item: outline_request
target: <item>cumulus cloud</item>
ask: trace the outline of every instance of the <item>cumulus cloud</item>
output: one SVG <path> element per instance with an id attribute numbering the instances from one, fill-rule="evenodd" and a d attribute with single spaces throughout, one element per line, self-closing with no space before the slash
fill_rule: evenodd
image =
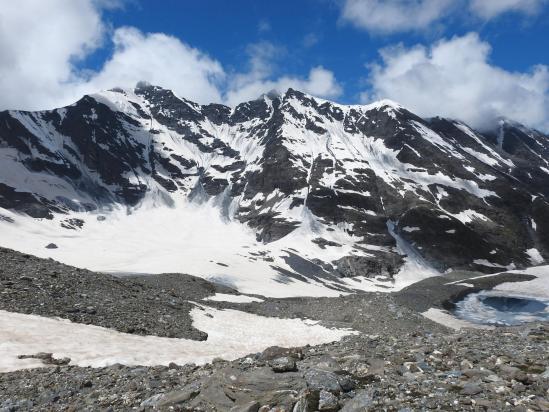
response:
<path id="1" fill-rule="evenodd" d="M 39 0 L 20 0 L 16 2 L 6 2 L 0 12 L 0 108 L 45 109 L 72 103 L 84 94 L 117 86 L 131 87 L 141 80 L 173 89 L 182 96 L 188 96 L 200 102 L 221 101 L 221 94 L 217 87 L 224 78 L 224 70 L 217 61 L 173 37 L 162 34 L 144 34 L 134 28 L 118 28 L 110 35 L 115 51 L 98 72 L 78 70 L 77 62 L 105 44 L 107 32 L 101 14 L 102 9 L 120 6 L 122 0 L 50 0 L 46 2 Z"/>
<path id="2" fill-rule="evenodd" d="M 407 48 L 400 46 L 388 48 L 381 51 L 382 63 L 370 66 L 371 97 L 375 99 L 388 98 L 395 100 L 419 115 L 426 117 L 438 115 L 459 119 L 479 128 L 490 125 L 495 118 L 502 116 L 549 131 L 549 68 L 543 65 L 533 66 L 529 72 L 510 72 L 490 64 L 489 58 L 491 51 L 490 45 L 482 41 L 476 33 L 471 33 L 464 36 L 441 40 L 430 47 L 418 46 Z"/>
<path id="3" fill-rule="evenodd" d="M 74 64 L 102 44 L 105 28 L 100 15 L 101 10 L 96 3 L 86 0 L 53 0 L 47 1 L 35 0 L 3 1 L 0 11 L 0 108 L 20 108 L 35 109 L 52 106 L 71 98 L 72 89 L 80 80 L 74 70 Z"/>
<path id="4" fill-rule="evenodd" d="M 424 29 L 448 14 L 455 0 L 346 0 L 343 4 L 341 15 L 342 20 L 349 22 L 355 26 L 372 32 L 385 34 L 415 30 Z"/>
<path id="5" fill-rule="evenodd" d="M 433 25 L 439 23 L 451 14 L 465 18 L 463 10 L 470 10 L 474 16 L 484 20 L 489 20 L 508 12 L 518 12 L 533 15 L 539 12 L 549 0 L 343 0 L 340 19 L 362 29 L 378 34 L 388 34 L 428 29 Z"/>
<path id="6" fill-rule="evenodd" d="M 115 87 L 132 87 L 141 80 L 174 90 L 179 95 L 201 103 L 220 102 L 239 103 L 238 99 L 251 99 L 272 89 L 284 90 L 288 87 L 295 87 L 320 96 L 335 97 L 342 92 L 332 72 L 320 66 L 312 68 L 306 77 L 282 75 L 276 79 L 273 68 L 276 60 L 281 58 L 277 48 L 267 43 L 250 47 L 250 69 L 244 73 L 227 75 L 224 67 L 216 59 L 172 36 L 160 33 L 143 33 L 136 28 L 126 27 L 109 30 L 102 17 L 103 9 L 124 5 L 124 0 L 20 0 L 4 3 L 0 11 L 0 109 L 19 109 L 36 110 L 57 107 L 72 103 L 84 94 Z M 112 54 L 97 71 L 81 70 L 79 64 L 87 56 L 105 46 L 108 41 L 113 47 Z"/>
<path id="7" fill-rule="evenodd" d="M 543 5 L 547 3 L 547 0 L 470 0 L 470 9 L 479 16 L 485 19 L 491 19 L 507 12 L 520 12 L 532 15 L 540 11 Z"/>
<path id="8" fill-rule="evenodd" d="M 284 57 L 285 50 L 266 42 L 262 42 L 248 47 L 250 69 L 246 72 L 233 75 L 229 80 L 225 100 L 230 106 L 255 98 L 261 94 L 273 90 L 283 92 L 290 87 L 319 97 L 332 98 L 338 97 L 342 92 L 342 88 L 336 80 L 334 73 L 321 66 L 311 68 L 307 77 L 283 76 L 273 79 L 273 71 L 276 66 L 276 62 Z"/>
<path id="9" fill-rule="evenodd" d="M 262 79 L 251 80 L 255 77 L 250 74 L 250 81 L 243 81 L 238 83 L 238 87 L 233 86 L 228 90 L 226 98 L 227 104 L 232 105 L 255 98 L 261 94 L 272 90 L 283 92 L 289 88 L 293 88 L 319 97 L 332 98 L 338 97 L 342 92 L 341 86 L 337 82 L 333 73 L 321 66 L 316 66 L 311 69 L 307 77 L 283 76 L 274 80 Z"/>
<path id="10" fill-rule="evenodd" d="M 87 92 L 108 89 L 114 86 L 125 87 L 133 87 L 138 81 L 145 80 L 153 84 L 172 89 L 179 95 L 191 98 L 200 103 L 208 103 L 214 101 L 221 101 L 221 94 L 219 88 L 225 77 L 224 71 L 220 63 L 206 55 L 199 50 L 191 47 L 174 37 L 159 33 L 145 34 L 134 28 L 127 27 L 118 29 L 114 32 L 113 39 L 115 48 L 112 57 L 106 62 L 101 70 L 82 85 L 81 90 Z"/>

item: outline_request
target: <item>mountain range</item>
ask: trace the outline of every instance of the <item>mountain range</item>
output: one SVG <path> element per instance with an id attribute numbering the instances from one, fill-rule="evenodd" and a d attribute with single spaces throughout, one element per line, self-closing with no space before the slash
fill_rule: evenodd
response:
<path id="1" fill-rule="evenodd" d="M 492 273 L 538 265 L 549 259 L 549 135 L 502 118 L 494 129 L 478 131 L 459 121 L 441 117 L 423 119 L 395 102 L 385 100 L 366 105 L 340 105 L 291 89 L 282 94 L 273 92 L 232 108 L 219 104 L 199 105 L 157 86 L 141 83 L 134 89 L 115 89 L 86 96 L 68 107 L 38 112 L 0 111 L 0 245 L 96 270 L 115 272 L 184 272 L 234 286 L 244 292 L 275 296 L 304 295 L 335 295 L 356 289 L 377 290 L 401 287 L 420 278 L 454 270 L 470 270 Z"/>

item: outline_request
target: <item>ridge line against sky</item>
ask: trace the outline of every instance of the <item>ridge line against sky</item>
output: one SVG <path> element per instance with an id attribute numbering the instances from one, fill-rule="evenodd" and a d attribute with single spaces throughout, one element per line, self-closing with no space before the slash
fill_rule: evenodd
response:
<path id="1" fill-rule="evenodd" d="M 438 115 L 457 118 L 482 129 L 500 115 L 549 132 L 549 52 L 544 44 L 549 35 L 549 0 L 311 0 L 270 2 L 241 0 L 229 3 L 222 0 L 194 2 L 129 0 L 0 0 L 0 109 L 47 109 L 72 103 L 85 94 L 115 87 L 133 87 L 140 79 L 171 89 L 181 96 L 201 103 L 218 102 L 234 105 L 274 89 L 283 91 L 290 87 L 321 97 L 344 103 L 365 103 L 388 97 L 424 117 Z"/>

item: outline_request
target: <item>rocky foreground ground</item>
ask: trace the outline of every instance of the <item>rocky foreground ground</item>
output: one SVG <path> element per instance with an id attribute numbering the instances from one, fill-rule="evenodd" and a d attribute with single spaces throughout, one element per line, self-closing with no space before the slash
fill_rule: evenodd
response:
<path id="1" fill-rule="evenodd" d="M 219 360 L 203 366 L 174 364 L 156 367 L 131 367 L 116 365 L 103 368 L 85 368 L 70 365 L 69 361 L 42 354 L 47 367 L 0 374 L 0 411 L 51 410 L 107 410 L 256 411 L 402 411 L 431 410 L 540 411 L 549 410 L 549 325 L 535 324 L 492 330 L 453 330 L 425 319 L 420 313 L 431 307 L 441 307 L 464 293 L 462 285 L 446 286 L 447 281 L 434 278 L 396 294 L 361 294 L 337 298 L 267 299 L 263 302 L 240 304 L 207 301 L 210 306 L 228 307 L 268 316 L 312 318 L 328 326 L 351 327 L 361 333 L 331 344 L 298 348 L 273 348 L 230 362 Z M 132 333 L 200 339 L 206 338 L 190 324 L 190 300 L 198 300 L 218 292 L 231 293 L 235 292 L 186 275 L 166 275 L 155 277 L 114 278 L 110 276 L 81 270 L 0 248 L 0 310 L 67 318 L 75 322 L 94 324 Z M 483 279 L 478 287 L 490 287 L 500 281 Z M 453 277 L 471 277 L 465 273 Z"/>

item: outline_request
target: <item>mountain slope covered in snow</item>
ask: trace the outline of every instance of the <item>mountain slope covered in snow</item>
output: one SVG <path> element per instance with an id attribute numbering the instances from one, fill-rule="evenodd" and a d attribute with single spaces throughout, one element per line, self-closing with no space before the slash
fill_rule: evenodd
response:
<path id="1" fill-rule="evenodd" d="M 235 286 L 244 292 L 269 296 L 336 295 L 356 289 L 379 290 L 404 286 L 418 279 L 453 269 L 471 269 L 489 272 L 528 267 L 549 259 L 549 136 L 503 119 L 496 131 L 480 133 L 459 122 L 442 118 L 422 119 L 392 101 L 381 101 L 370 105 L 344 106 L 316 98 L 291 89 L 282 95 L 270 94 L 232 108 L 216 104 L 198 105 L 161 88 L 140 83 L 134 90 L 115 89 L 88 96 L 65 108 L 40 112 L 5 111 L 0 113 L 0 245 L 92 269 L 115 272 L 185 272 Z M 44 248 L 53 242 L 58 248 Z"/>

